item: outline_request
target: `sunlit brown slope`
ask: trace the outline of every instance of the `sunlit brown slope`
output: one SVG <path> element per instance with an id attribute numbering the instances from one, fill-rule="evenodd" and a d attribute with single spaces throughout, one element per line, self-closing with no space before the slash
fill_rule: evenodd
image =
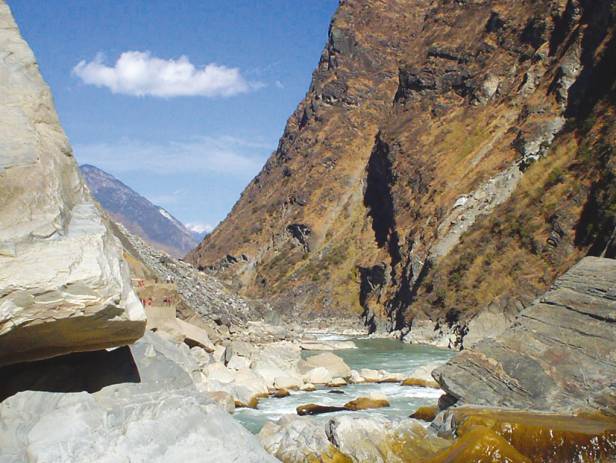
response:
<path id="1" fill-rule="evenodd" d="M 225 221 L 189 256 L 192 261 L 203 266 L 219 264 L 227 255 L 233 256 L 227 273 L 234 276 L 245 292 L 251 296 L 280 295 L 279 305 L 287 310 L 298 304 L 303 311 L 361 312 L 358 297 L 359 278 L 357 263 L 363 260 L 368 263 L 382 256 L 367 219 L 364 198 L 365 171 L 380 125 L 384 123 L 398 87 L 398 61 L 419 33 L 428 2 L 389 1 L 343 2 L 332 23 L 328 40 L 307 95 L 290 118 L 277 150 L 268 161 L 260 174 L 252 181 Z"/>
<path id="2" fill-rule="evenodd" d="M 196 264 L 218 270 L 251 297 L 266 297 L 286 313 L 363 314 L 370 325 L 402 330 L 418 339 L 458 344 L 470 328 L 476 338 L 500 330 L 499 320 L 510 318 L 585 253 L 614 255 L 614 165 L 614 1 L 495 0 L 491 1 L 342 1 L 331 26 L 329 38 L 307 95 L 289 121 L 277 150 L 226 219 L 189 257 Z"/>

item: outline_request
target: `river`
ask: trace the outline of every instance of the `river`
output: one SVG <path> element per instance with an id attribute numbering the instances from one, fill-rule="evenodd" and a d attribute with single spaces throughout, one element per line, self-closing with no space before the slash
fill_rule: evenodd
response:
<path id="1" fill-rule="evenodd" d="M 313 392 L 292 391 L 290 396 L 283 398 L 267 398 L 260 401 L 257 409 L 242 408 L 236 410 L 234 417 L 253 433 L 257 433 L 267 421 L 275 421 L 283 415 L 296 413 L 296 407 L 303 404 L 313 403 L 325 405 L 342 405 L 357 397 L 378 393 L 387 395 L 391 407 L 357 412 L 335 412 L 359 414 L 363 413 L 402 417 L 406 417 L 420 406 L 436 403 L 442 392 L 436 389 L 417 387 L 401 386 L 397 383 L 383 383 L 381 384 L 351 384 L 335 389 L 344 393 L 332 393 L 333 388 L 320 389 Z M 332 335 L 320 335 L 319 339 L 353 340 L 358 348 L 333 351 L 353 369 L 358 370 L 366 368 L 391 372 L 409 374 L 418 367 L 433 362 L 445 362 L 453 355 L 451 351 L 423 345 L 409 345 L 396 340 L 376 338 L 356 338 Z M 303 351 L 303 358 L 320 353 L 322 351 Z M 334 414 L 326 414 L 319 417 L 326 419 Z"/>

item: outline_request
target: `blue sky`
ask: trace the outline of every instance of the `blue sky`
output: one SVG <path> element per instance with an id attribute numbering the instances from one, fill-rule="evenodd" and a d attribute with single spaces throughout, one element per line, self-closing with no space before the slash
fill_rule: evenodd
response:
<path id="1" fill-rule="evenodd" d="M 21 31 L 36 55 L 43 75 L 53 92 L 58 113 L 80 163 L 91 163 L 108 171 L 148 198 L 171 211 L 178 218 L 188 224 L 214 225 L 225 217 L 247 183 L 254 177 L 277 144 L 287 118 L 304 95 L 326 39 L 329 22 L 337 6 L 337 0 L 26 0 L 8 0 Z"/>

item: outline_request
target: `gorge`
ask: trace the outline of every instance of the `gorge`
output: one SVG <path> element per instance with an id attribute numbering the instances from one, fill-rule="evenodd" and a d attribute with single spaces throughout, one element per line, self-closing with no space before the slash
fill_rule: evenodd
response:
<path id="1" fill-rule="evenodd" d="M 0 4 L 0 463 L 119 462 L 481 462 L 616 462 L 616 1 L 605 0 L 341 0 L 308 92 L 288 121 L 278 147 L 221 224 L 183 258 L 177 258 L 192 242 L 185 228 L 160 222 L 159 209 L 106 173 L 88 165 L 80 171 L 55 109 L 51 93 L 5 1 Z M 128 211 L 133 218 L 156 217 L 158 238 L 146 241 L 118 219 Z"/>

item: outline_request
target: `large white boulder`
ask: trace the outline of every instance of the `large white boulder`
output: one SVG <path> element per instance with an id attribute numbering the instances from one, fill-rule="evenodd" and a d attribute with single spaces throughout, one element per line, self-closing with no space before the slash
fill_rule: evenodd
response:
<path id="1" fill-rule="evenodd" d="M 249 368 L 251 363 L 251 360 L 245 357 L 240 356 L 236 355 L 233 355 L 227 364 L 227 368 L 237 370 L 242 369 Z"/>
<path id="2" fill-rule="evenodd" d="M 306 383 L 319 384 L 319 385 L 326 384 L 330 383 L 334 377 L 328 369 L 324 367 L 317 367 L 310 370 L 305 374 L 303 378 Z"/>
<path id="3" fill-rule="evenodd" d="M 267 451 L 285 463 L 303 463 L 307 461 L 347 461 L 355 463 L 371 462 L 378 463 L 401 463 L 409 461 L 425 461 L 442 449 L 450 445 L 449 441 L 437 437 L 424 428 L 418 421 L 410 419 L 396 420 L 377 415 L 363 416 L 340 415 L 325 421 L 311 417 L 289 415 L 281 418 L 276 422 L 267 422 L 258 435 L 260 442 Z"/>
<path id="4" fill-rule="evenodd" d="M 335 461 L 333 457 L 340 455 L 327 438 L 322 423 L 309 417 L 303 417 L 291 415 L 281 417 L 277 422 L 267 422 L 258 434 L 259 440 L 266 450 L 281 461 L 287 463 L 302 463 L 310 461 Z M 325 456 L 329 457 L 329 459 L 322 458 Z"/>
<path id="5" fill-rule="evenodd" d="M 301 358 L 301 350 L 297 345 L 289 342 L 278 342 L 269 344 L 253 354 L 252 369 L 264 379 L 269 387 L 278 388 L 298 388 L 302 386 L 303 382 L 302 375 L 297 367 Z"/>
<path id="6" fill-rule="evenodd" d="M 308 366 L 315 368 L 320 367 L 327 369 L 333 377 L 350 378 L 351 374 L 351 368 L 345 363 L 343 359 L 334 354 L 329 352 L 324 353 L 309 357 L 305 360 Z"/>
<path id="7" fill-rule="evenodd" d="M 131 288 L 127 269 L 119 242 L 109 231 L 100 212 L 83 183 L 69 144 L 55 112 L 51 95 L 40 74 L 33 54 L 19 33 L 7 5 L 2 1 L 0 5 L 0 190 L 0 336 L 0 365 L 49 357 L 69 352 L 94 350 L 130 343 L 142 336 L 145 326 L 145 316 L 141 305 Z"/>
<path id="8" fill-rule="evenodd" d="M 247 407 L 256 408 L 257 404 L 259 398 L 264 397 L 268 395 L 268 387 L 265 381 L 257 374 L 253 370 L 247 369 L 242 369 L 237 372 L 233 385 L 230 391 L 236 400 L 238 405 Z"/>
<path id="9" fill-rule="evenodd" d="M 379 415 L 365 416 L 357 416 L 341 415 L 331 419 L 327 422 L 325 431 L 329 440 L 335 443 L 340 452 L 350 457 L 353 462 L 360 462 L 401 463 L 409 461 L 424 461 L 438 451 L 450 446 L 450 442 L 429 434 L 421 423 L 413 419 L 393 420 Z"/>
<path id="10" fill-rule="evenodd" d="M 268 394 L 268 386 L 264 379 L 252 370 L 247 368 L 243 368 L 238 370 L 234 370 L 221 363 L 214 363 L 207 366 L 204 371 L 206 375 L 205 381 L 198 385 L 199 389 L 210 392 L 217 392 L 221 391 L 229 393 L 233 397 L 236 402 L 237 406 L 254 407 L 256 406 L 258 399 Z"/>

